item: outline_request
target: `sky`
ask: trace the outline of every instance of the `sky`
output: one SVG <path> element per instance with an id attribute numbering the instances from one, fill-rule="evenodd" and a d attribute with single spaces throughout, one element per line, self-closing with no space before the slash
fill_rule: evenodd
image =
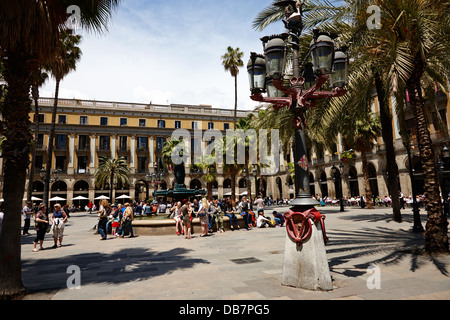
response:
<path id="1" fill-rule="evenodd" d="M 210 105 L 214 108 L 234 109 L 234 79 L 222 66 L 221 56 L 226 53 L 227 47 L 239 48 L 244 54 L 244 66 L 240 70 L 238 78 L 238 109 L 243 110 L 253 110 L 258 104 L 250 99 L 249 83 L 246 68 L 251 52 L 262 53 L 261 37 L 284 32 L 284 26 L 281 21 L 261 32 L 254 30 L 252 24 L 258 13 L 272 3 L 274 0 L 169 0 L 122 0 L 109 25 L 108 32 L 100 35 L 78 30 L 83 37 L 80 47 L 83 53 L 76 69 L 64 78 L 60 86 L 59 98 L 138 103 L 200 105 Z M 51 78 L 40 90 L 40 97 L 54 97 L 55 81 Z"/>

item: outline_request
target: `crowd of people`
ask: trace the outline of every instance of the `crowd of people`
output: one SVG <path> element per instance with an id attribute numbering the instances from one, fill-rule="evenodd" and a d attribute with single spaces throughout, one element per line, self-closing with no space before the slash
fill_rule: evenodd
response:
<path id="1" fill-rule="evenodd" d="M 365 207 L 367 202 L 365 196 L 361 195 L 362 196 L 350 197 L 344 197 L 342 200 L 345 206 L 357 206 L 363 208 Z M 378 207 L 390 207 L 392 204 L 392 197 L 389 195 L 385 195 L 384 197 L 380 196 L 373 196 L 373 204 Z M 339 205 L 340 200 L 335 198 L 333 199 L 327 196 L 323 197 L 317 195 L 314 197 L 322 206 L 329 205 Z M 399 196 L 400 207 L 404 209 L 406 207 L 412 207 L 413 201 L 413 197 L 404 195 L 400 191 Z M 425 194 L 416 196 L 416 201 L 420 207 L 424 207 L 426 202 Z M 450 195 L 449 198 L 450 201 Z"/>
<path id="2" fill-rule="evenodd" d="M 244 229 L 249 230 L 255 227 L 261 228 L 268 227 L 279 227 L 284 226 L 284 218 L 282 214 L 273 210 L 271 218 L 265 216 L 264 211 L 265 207 L 274 204 L 287 204 L 282 202 L 274 201 L 270 198 L 262 198 L 261 195 L 253 201 L 244 196 L 237 203 L 228 199 L 213 200 L 209 201 L 205 198 L 192 200 L 188 199 L 182 201 L 169 203 L 161 202 L 135 202 L 122 204 L 118 203 L 110 204 L 107 200 L 103 200 L 96 206 L 91 202 L 88 206 L 86 211 L 98 215 L 98 222 L 94 228 L 100 236 L 100 240 L 106 240 L 109 235 L 123 239 L 128 233 L 130 237 L 135 237 L 132 225 L 135 217 L 143 216 L 164 215 L 175 221 L 175 234 L 182 235 L 187 239 L 191 239 L 192 222 L 193 218 L 199 218 L 201 227 L 201 238 L 215 232 L 221 233 L 225 232 L 224 223 L 224 217 L 229 217 L 231 231 L 240 229 L 237 216 L 241 216 L 244 222 Z M 30 235 L 29 231 L 34 215 L 34 228 L 36 236 L 33 242 L 33 253 L 44 249 L 44 240 L 47 233 L 51 233 L 54 244 L 52 248 L 58 248 L 62 246 L 65 226 L 71 214 L 77 210 L 73 206 L 57 204 L 53 205 L 53 210 L 48 210 L 44 204 L 37 205 L 28 201 L 22 210 L 24 223 L 23 228 L 23 236 Z M 214 231 L 213 223 L 216 227 Z"/>
<path id="3" fill-rule="evenodd" d="M 111 205 L 104 199 L 100 204 L 98 210 L 99 220 L 97 228 L 102 240 L 106 239 L 109 233 L 115 237 L 119 237 L 123 238 L 126 233 L 130 233 L 130 237 L 134 237 L 132 222 L 134 218 L 140 216 L 165 215 L 169 218 L 175 220 L 175 234 L 182 235 L 187 239 L 191 239 L 192 233 L 192 220 L 198 217 L 201 227 L 201 233 L 200 237 L 204 237 L 214 232 L 213 224 L 216 226 L 215 230 L 219 233 L 225 232 L 224 223 L 224 217 L 228 217 L 230 222 L 230 227 L 232 231 L 240 229 L 237 216 L 242 216 L 244 223 L 244 229 L 249 230 L 254 227 L 270 227 L 283 226 L 284 222 L 283 215 L 274 211 L 273 213 L 273 219 L 265 218 L 264 211 L 265 206 L 272 202 L 268 199 L 263 199 L 261 195 L 253 203 L 245 196 L 237 203 L 233 202 L 229 199 L 213 200 L 209 201 L 205 198 L 192 200 L 188 199 L 182 201 L 174 202 L 168 204 L 164 202 L 139 202 Z"/>
<path id="4" fill-rule="evenodd" d="M 261 196 L 252 203 L 245 195 L 238 204 L 228 199 L 214 200 L 208 201 L 205 197 L 198 201 L 195 198 L 193 201 L 187 200 L 177 202 L 170 205 L 169 212 L 169 217 L 176 222 L 175 229 L 176 235 L 183 235 L 187 239 L 191 238 L 192 219 L 196 217 L 200 219 L 201 233 L 200 237 L 204 237 L 213 232 L 213 224 L 215 224 L 217 233 L 222 233 L 225 231 L 223 218 L 228 216 L 232 232 L 240 228 L 237 216 L 242 216 L 244 223 L 244 229 L 249 230 L 254 227 L 281 226 L 285 223 L 283 216 L 275 211 L 273 211 L 274 220 L 264 217 L 264 208 L 267 202 Z"/>
<path id="5" fill-rule="evenodd" d="M 289 205 L 290 199 L 276 200 L 259 195 L 253 202 L 244 195 L 239 202 L 235 202 L 230 199 L 218 199 L 209 201 L 205 198 L 168 203 L 162 202 L 135 202 L 122 204 L 118 203 L 110 204 L 106 199 L 100 202 L 98 208 L 91 202 L 86 207 L 86 211 L 98 214 L 98 224 L 94 227 L 103 240 L 107 239 L 108 234 L 122 239 L 127 234 L 131 237 L 135 237 L 133 230 L 132 223 L 135 217 L 143 216 L 164 215 L 175 221 L 175 233 L 183 236 L 187 239 L 191 239 L 192 222 L 193 218 L 199 218 L 201 227 L 201 238 L 213 233 L 213 223 L 218 234 L 224 232 L 224 216 L 229 218 L 230 227 L 232 231 L 240 229 L 237 216 L 241 216 L 244 222 L 244 229 L 284 226 L 284 215 L 273 210 L 272 217 L 266 217 L 264 211 L 267 206 L 276 205 Z M 28 201 L 22 211 L 24 220 L 23 235 L 28 235 L 33 215 L 36 234 L 32 250 L 36 252 L 43 249 L 43 243 L 46 234 L 51 232 L 54 244 L 53 248 L 61 248 L 64 235 L 64 227 L 71 213 L 78 209 L 74 206 L 55 204 L 52 213 L 48 214 L 47 208 L 42 203 L 38 206 Z M 364 207 L 365 199 L 362 195 L 361 197 L 343 198 L 346 206 L 359 206 Z M 390 206 L 393 200 L 389 195 L 383 198 L 376 196 L 373 203 L 378 206 Z M 321 198 L 317 194 L 315 198 L 322 205 L 339 205 L 339 200 L 333 200 L 328 197 Z M 399 196 L 401 208 L 413 203 L 412 197 L 406 197 L 400 192 Z M 417 196 L 418 205 L 423 205 L 426 200 L 423 196 Z M 3 213 L 0 206 L 0 232 Z M 450 202 L 450 192 L 448 198 Z"/>

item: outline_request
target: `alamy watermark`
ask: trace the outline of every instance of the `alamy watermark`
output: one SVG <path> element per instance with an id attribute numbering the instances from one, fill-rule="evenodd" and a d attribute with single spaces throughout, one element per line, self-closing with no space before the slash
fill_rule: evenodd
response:
<path id="1" fill-rule="evenodd" d="M 367 8 L 366 13 L 371 14 L 371 16 L 367 19 L 367 23 L 366 23 L 369 30 L 380 29 L 381 29 L 381 10 L 379 6 L 375 5 L 372 5 Z"/>
<path id="2" fill-rule="evenodd" d="M 66 21 L 65 24 L 66 28 L 70 29 L 74 31 L 81 30 L 82 26 L 81 21 L 81 10 L 79 6 L 75 5 L 72 5 L 67 8 L 66 12 L 69 16 Z"/>
<path id="3" fill-rule="evenodd" d="M 67 272 L 65 273 L 71 274 L 68 278 L 66 282 L 67 288 L 70 289 L 77 289 L 77 290 L 81 289 L 81 268 L 75 265 L 72 265 L 67 268 Z"/>
<path id="4" fill-rule="evenodd" d="M 369 276 L 366 281 L 367 288 L 371 290 L 376 289 L 381 289 L 381 269 L 377 266 L 373 264 L 367 268 L 367 273 Z"/>

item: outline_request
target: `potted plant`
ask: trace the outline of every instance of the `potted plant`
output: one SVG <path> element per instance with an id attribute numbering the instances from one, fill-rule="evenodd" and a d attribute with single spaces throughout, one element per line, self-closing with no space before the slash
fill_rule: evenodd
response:
<path id="1" fill-rule="evenodd" d="M 345 162 L 354 160 L 356 158 L 356 154 L 354 150 L 353 149 L 349 149 L 351 150 L 343 151 L 340 156 L 340 160 L 345 163 Z"/>

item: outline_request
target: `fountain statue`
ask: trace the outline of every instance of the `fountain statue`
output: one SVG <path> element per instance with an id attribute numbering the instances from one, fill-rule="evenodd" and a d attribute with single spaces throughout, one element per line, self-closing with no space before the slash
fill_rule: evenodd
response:
<path id="1" fill-rule="evenodd" d="M 171 198 L 175 201 L 182 201 L 192 197 L 206 194 L 206 190 L 192 189 L 187 189 L 185 183 L 185 175 L 186 177 L 185 169 L 185 165 L 186 164 L 182 163 L 174 167 L 175 185 L 173 189 L 156 191 L 152 194 L 155 198 L 160 197 L 164 197 Z"/>

